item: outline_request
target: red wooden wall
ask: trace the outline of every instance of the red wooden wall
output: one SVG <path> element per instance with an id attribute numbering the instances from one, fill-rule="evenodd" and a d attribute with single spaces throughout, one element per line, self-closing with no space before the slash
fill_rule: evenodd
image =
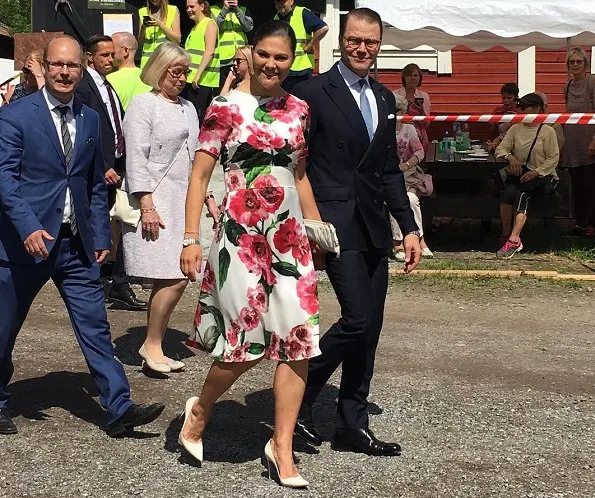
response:
<path id="1" fill-rule="evenodd" d="M 494 48 L 484 52 L 475 52 L 465 47 L 456 47 L 452 52 L 452 75 L 446 75 L 424 72 L 422 89 L 429 93 L 432 105 L 432 114 L 484 114 L 491 113 L 495 107 L 501 104 L 500 89 L 505 82 L 518 82 L 518 55 L 504 48 Z M 536 49 L 536 89 L 548 95 L 550 112 L 564 112 L 564 85 L 567 79 L 565 62 L 566 50 L 552 51 Z M 379 76 L 380 81 L 392 90 L 398 89 L 401 85 L 400 71 L 380 71 Z M 430 138 L 439 138 L 450 125 L 432 124 L 429 131 Z M 476 127 L 471 129 L 471 134 L 485 139 L 490 127 Z"/>

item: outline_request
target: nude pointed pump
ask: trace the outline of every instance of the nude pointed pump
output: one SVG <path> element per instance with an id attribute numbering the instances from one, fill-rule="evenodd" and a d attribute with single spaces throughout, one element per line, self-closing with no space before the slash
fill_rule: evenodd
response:
<path id="1" fill-rule="evenodd" d="M 269 480 L 271 477 L 271 464 L 273 465 L 276 471 L 279 483 L 283 486 L 291 488 L 304 488 L 308 486 L 309 482 L 300 475 L 295 476 L 286 478 L 281 478 L 279 471 L 278 465 L 275 458 L 272 448 L 272 440 L 269 440 L 265 446 L 264 451 L 268 466 Z"/>
<path id="2" fill-rule="evenodd" d="M 198 399 L 198 397 L 192 397 L 187 400 L 185 407 L 184 416 L 184 422 L 180 431 L 178 440 L 180 444 L 188 453 L 202 464 L 203 460 L 203 444 L 202 439 L 198 442 L 192 442 L 185 439 L 183 435 L 185 426 L 188 419 L 191 413 L 193 405 Z"/>

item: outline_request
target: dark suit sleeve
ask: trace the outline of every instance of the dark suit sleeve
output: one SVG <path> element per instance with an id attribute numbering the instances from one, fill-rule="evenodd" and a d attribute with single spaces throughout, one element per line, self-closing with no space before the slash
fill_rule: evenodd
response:
<path id="1" fill-rule="evenodd" d="M 382 188 L 384 193 L 385 201 L 390 213 L 398 223 L 403 235 L 419 229 L 415 222 L 408 198 L 403 174 L 399 167 L 399 160 L 396 148 L 396 119 L 390 119 L 388 124 L 387 131 L 389 143 L 386 161 L 382 178 Z M 389 114 L 396 116 L 396 106 L 394 97 L 391 92 L 386 92 L 388 97 L 387 101 L 389 109 Z"/>
<path id="2" fill-rule="evenodd" d="M 90 218 L 93 234 L 94 249 L 97 250 L 111 249 L 111 238 L 108 201 L 107 186 L 104 177 L 104 164 L 101 143 L 101 131 L 100 122 L 98 118 L 97 123 L 97 130 L 95 136 L 95 148 L 93 164 L 89 171 L 89 181 L 92 186 L 90 205 Z"/>
<path id="3" fill-rule="evenodd" d="M 20 194 L 20 184 L 19 179 L 21 166 L 23 143 L 22 131 L 11 111 L 7 109 L 0 113 L 0 210 L 4 211 L 14 226 L 22 242 L 33 232 L 44 229 L 40 222 L 29 205 Z"/>

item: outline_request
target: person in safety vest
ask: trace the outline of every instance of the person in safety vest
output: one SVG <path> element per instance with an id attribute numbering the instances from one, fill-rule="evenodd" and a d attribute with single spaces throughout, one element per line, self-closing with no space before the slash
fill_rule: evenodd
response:
<path id="1" fill-rule="evenodd" d="M 283 21 L 291 26 L 295 33 L 297 41 L 297 45 L 294 62 L 288 75 L 282 85 L 284 89 L 290 93 L 295 85 L 312 77 L 314 66 L 314 49 L 327 33 L 329 29 L 326 23 L 314 14 L 308 9 L 303 7 L 295 6 L 295 0 L 274 0 L 275 7 L 278 12 L 273 19 Z"/>
<path id="2" fill-rule="evenodd" d="M 248 45 L 247 34 L 254 28 L 254 23 L 250 13 L 247 7 L 239 5 L 238 0 L 225 0 L 216 4 L 211 7 L 211 14 L 219 28 L 219 42 L 218 47 L 220 63 L 220 92 L 233 67 L 236 51 L 240 48 Z"/>
<path id="3" fill-rule="evenodd" d="M 208 106 L 215 95 L 215 91 L 219 89 L 220 69 L 218 49 L 218 26 L 211 17 L 211 10 L 208 0 L 186 0 L 186 11 L 190 19 L 194 21 L 195 25 L 186 38 L 185 47 L 191 58 L 190 71 L 187 77 L 187 82 L 181 96 L 192 102 L 196 109 L 201 125 Z"/>
<path id="4" fill-rule="evenodd" d="M 168 40 L 179 44 L 181 41 L 180 14 L 178 8 L 174 5 L 169 5 L 168 0 L 147 0 L 146 6 L 139 9 L 139 25 L 138 46 L 142 47 L 140 67 L 142 69 L 158 45 Z"/>

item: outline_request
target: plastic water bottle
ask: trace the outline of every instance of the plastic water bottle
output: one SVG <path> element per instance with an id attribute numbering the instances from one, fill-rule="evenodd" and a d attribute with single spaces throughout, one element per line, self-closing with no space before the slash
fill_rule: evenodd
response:
<path id="1" fill-rule="evenodd" d="M 449 157 L 450 151 L 449 153 L 450 145 L 450 139 L 448 131 L 446 131 L 441 142 L 440 141 L 439 156 L 439 160 L 442 161 L 449 161 Z"/>
<path id="2" fill-rule="evenodd" d="M 456 151 L 460 151 L 464 150 L 463 147 L 463 134 L 461 126 L 461 124 L 457 122 L 453 123 L 453 127 L 455 138 L 455 143 Z"/>

